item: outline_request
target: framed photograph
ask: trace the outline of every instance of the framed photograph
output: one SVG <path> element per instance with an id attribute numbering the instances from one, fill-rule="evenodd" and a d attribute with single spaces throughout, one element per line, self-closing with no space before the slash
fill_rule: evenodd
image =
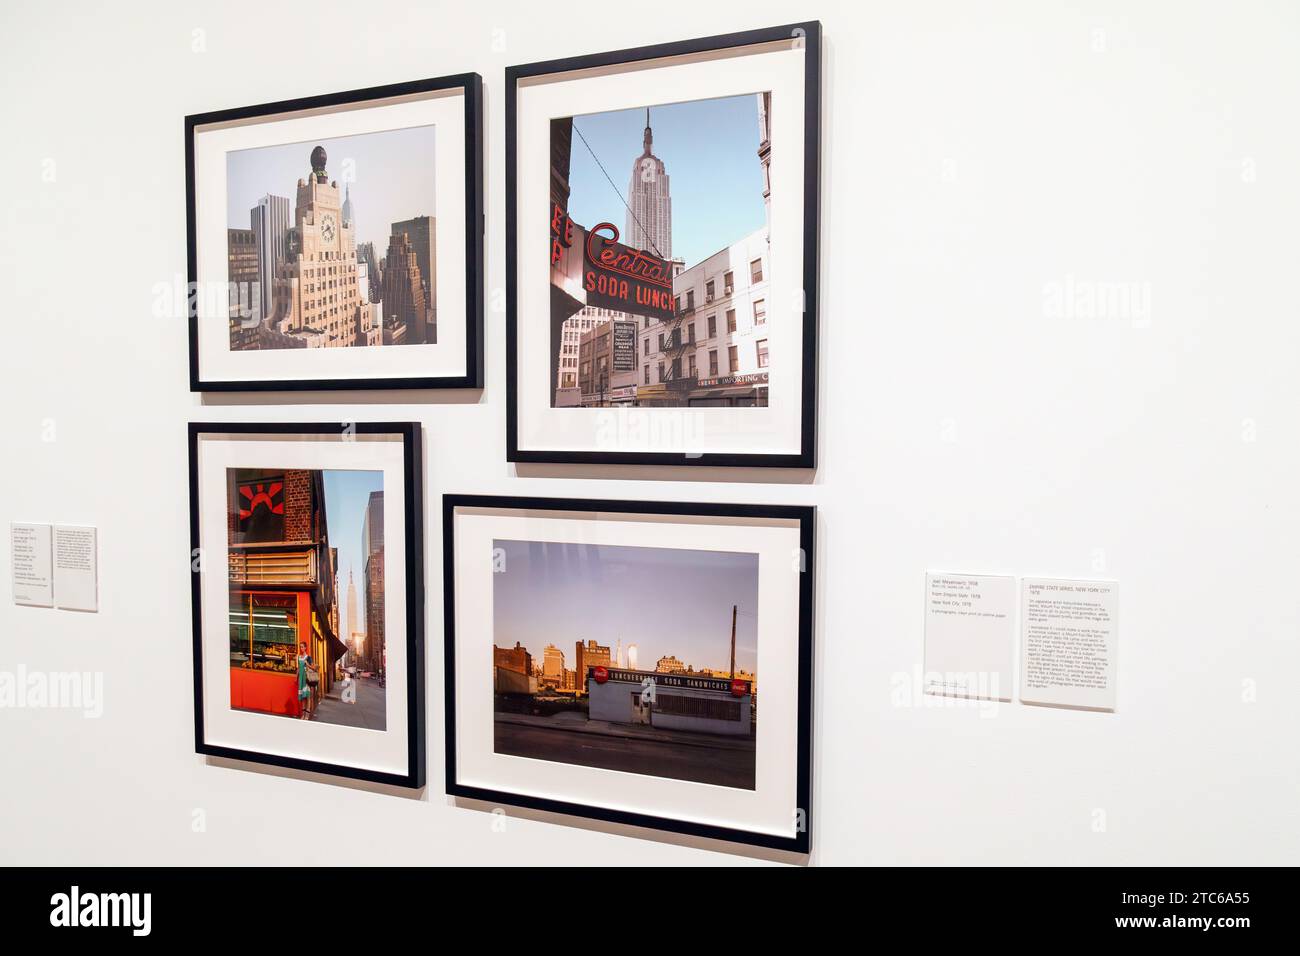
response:
<path id="1" fill-rule="evenodd" d="M 519 462 L 815 467 L 819 169 L 820 23 L 810 22 L 695 40 L 510 67 L 506 78 L 508 459 Z"/>
<path id="2" fill-rule="evenodd" d="M 483 377 L 483 158 L 481 77 L 465 74 L 186 116 L 185 124 L 191 390 L 236 391 L 482 387 Z"/>
<path id="3" fill-rule="evenodd" d="M 814 508 L 802 507 L 447 495 L 443 496 L 447 792 L 454 796 L 807 854 L 811 804 L 812 624 Z"/>
<path id="4" fill-rule="evenodd" d="M 189 458 L 194 684 L 195 746 L 198 753 L 414 788 L 425 786 L 421 435 L 419 423 L 190 424 Z"/>

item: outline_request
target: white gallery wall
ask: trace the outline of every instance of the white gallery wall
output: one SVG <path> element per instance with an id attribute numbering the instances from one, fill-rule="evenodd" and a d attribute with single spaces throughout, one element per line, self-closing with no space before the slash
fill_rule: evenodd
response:
<path id="1" fill-rule="evenodd" d="M 8 599 L 9 547 L 0 548 L 0 669 L 102 673 L 103 712 L 0 708 L 0 863 L 751 863 L 755 858 L 694 844 L 455 807 L 442 793 L 441 493 L 452 492 L 814 504 L 818 507 L 813 863 L 1287 863 L 1300 856 L 1297 672 L 1300 659 L 1300 10 L 1293 2 L 739 2 L 604 6 L 598 14 L 534 3 L 315 2 L 7 4 L 0 14 L 0 149 L 4 520 L 96 525 L 102 558 L 98 614 L 15 607 Z M 507 65 L 805 20 L 825 26 L 819 452 L 816 473 L 511 465 L 505 461 L 503 71 Z M 464 71 L 482 73 L 486 95 L 487 375 L 483 392 L 199 398 L 187 390 L 183 115 Z M 207 761 L 193 753 L 186 421 L 347 419 L 419 420 L 425 423 L 429 786 L 418 800 L 368 787 Z M 1014 705 L 955 706 L 919 695 L 926 569 L 1116 579 L 1120 590 L 1118 708 L 1113 715 Z"/>

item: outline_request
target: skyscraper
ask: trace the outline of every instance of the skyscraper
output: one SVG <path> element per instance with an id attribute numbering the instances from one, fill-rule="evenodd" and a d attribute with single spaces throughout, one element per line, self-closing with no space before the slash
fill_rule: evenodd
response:
<path id="1" fill-rule="evenodd" d="M 664 163 L 652 153 L 653 137 L 650 122 L 650 110 L 646 109 L 646 125 L 643 135 L 643 152 L 634 161 L 628 191 L 628 211 L 621 240 L 626 244 L 649 252 L 666 260 L 672 259 L 672 216 L 669 178 Z"/>
<path id="2" fill-rule="evenodd" d="M 395 231 L 390 240 L 384 266 L 383 315 L 385 342 L 415 344 L 433 343 L 437 338 L 429 324 L 429 310 L 419 266 L 419 252 L 413 248 L 408 235 Z"/>
<path id="3" fill-rule="evenodd" d="M 365 512 L 363 517 L 362 542 L 364 553 L 368 555 L 383 549 L 384 537 L 383 491 L 375 491 L 370 494 Z"/>
<path id="4" fill-rule="evenodd" d="M 672 223 L 669 179 L 664 163 L 652 153 L 653 139 L 648 110 L 643 137 L 643 151 L 634 161 L 627 197 L 628 209 L 620 239 L 623 243 L 670 260 Z M 634 319 L 627 313 L 589 305 L 566 319 L 561 326 L 554 404 L 558 406 L 583 404 L 579 381 L 581 376 L 580 341 L 583 333 L 606 321 Z M 635 385 L 636 373 L 635 368 L 626 374 L 626 381 L 606 382 L 606 390 Z"/>
<path id="5" fill-rule="evenodd" d="M 383 508 L 384 500 L 382 491 L 372 491 L 369 497 L 363 520 L 362 542 L 366 557 L 364 569 L 366 656 L 371 669 L 383 671 L 385 665 L 384 660 L 385 638 Z"/>
<path id="6" fill-rule="evenodd" d="M 350 567 L 347 594 L 347 606 L 346 623 L 347 627 L 345 639 L 350 641 L 358 631 L 357 592 L 351 568 Z"/>
<path id="7" fill-rule="evenodd" d="M 276 283 L 287 260 L 289 231 L 291 227 L 291 211 L 289 198 L 267 194 L 250 211 L 250 224 L 258 244 L 258 280 L 260 284 L 260 293 L 258 305 L 258 321 L 277 318 Z"/>
<path id="8" fill-rule="evenodd" d="M 363 263 L 366 265 L 366 271 L 368 298 L 371 303 L 380 303 L 382 293 L 382 272 L 372 242 L 364 242 L 357 245 L 358 266 Z"/>
<path id="9" fill-rule="evenodd" d="M 229 325 L 231 345 L 237 348 L 254 333 L 254 328 L 260 309 L 257 283 L 259 278 L 257 237 L 252 230 L 227 229 L 228 251 L 228 280 L 230 284 Z"/>
<path id="10" fill-rule="evenodd" d="M 357 260 L 353 227 L 344 221 L 336 182 L 330 180 L 326 170 L 327 154 L 322 146 L 316 145 L 310 153 L 311 174 L 297 183 L 294 224 L 291 229 L 284 283 L 286 306 L 285 315 L 278 319 L 279 331 L 318 347 L 347 347 L 357 345 L 362 316 L 357 284 Z"/>
<path id="11" fill-rule="evenodd" d="M 391 227 L 392 236 L 405 236 L 414 254 L 423 288 L 425 300 L 432 309 L 436 302 L 436 237 L 435 218 L 427 216 L 418 216 L 411 219 L 393 223 Z"/>

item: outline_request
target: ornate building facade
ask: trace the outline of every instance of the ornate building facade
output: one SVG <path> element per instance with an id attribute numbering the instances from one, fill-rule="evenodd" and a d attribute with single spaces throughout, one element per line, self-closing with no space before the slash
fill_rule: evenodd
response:
<path id="1" fill-rule="evenodd" d="M 317 145 L 310 155 L 312 173 L 306 180 L 298 180 L 293 225 L 290 231 L 282 289 L 287 312 L 277 323 L 280 333 L 305 340 L 312 347 L 343 347 L 378 343 L 368 302 L 364 309 L 357 282 L 357 256 L 353 223 L 344 216 L 337 182 L 330 181 L 326 171 L 326 151 Z"/>
<path id="2" fill-rule="evenodd" d="M 627 245 L 642 249 L 666 260 L 672 260 L 672 204 L 669 179 L 664 162 L 653 154 L 653 135 L 650 123 L 650 112 L 647 108 L 642 154 L 635 159 L 628 188 L 628 210 L 625 220 L 625 227 L 621 240 Z"/>

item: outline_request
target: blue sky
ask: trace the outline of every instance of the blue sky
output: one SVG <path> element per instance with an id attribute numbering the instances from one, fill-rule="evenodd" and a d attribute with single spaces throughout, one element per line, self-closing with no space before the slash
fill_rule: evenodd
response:
<path id="1" fill-rule="evenodd" d="M 631 643 L 638 644 L 638 670 L 653 670 L 660 656 L 671 655 L 696 668 L 724 669 L 728 666 L 732 604 L 737 604 L 737 668 L 753 672 L 756 666 L 758 571 L 758 554 L 602 545 L 565 544 L 496 540 L 493 547 L 504 551 L 504 569 L 494 573 L 494 643 L 511 648 L 518 640 L 540 663 L 545 645 L 551 642 L 564 651 L 567 668 L 575 665 L 575 642 L 593 639 L 613 650 L 620 638 L 625 649 Z"/>
<path id="2" fill-rule="evenodd" d="M 670 180 L 673 218 L 673 253 L 690 267 L 764 225 L 763 179 L 757 153 L 759 138 L 756 94 L 650 107 L 654 154 L 663 161 Z M 607 220 L 623 231 L 627 214 L 624 201 L 635 161 L 641 154 L 646 111 L 642 108 L 573 117 L 575 129 L 571 154 L 569 213 L 584 228 Z M 593 150 L 617 188 L 612 187 L 591 155 Z"/>
<path id="3" fill-rule="evenodd" d="M 331 547 L 338 548 L 338 570 L 340 629 L 346 629 L 347 615 L 346 599 L 347 595 L 348 573 L 351 568 L 358 593 L 358 630 L 365 631 L 364 596 L 364 553 L 362 539 L 362 527 L 365 510 L 371 491 L 383 491 L 383 475 L 382 471 L 324 470 L 323 474 L 328 532 Z"/>
<path id="4" fill-rule="evenodd" d="M 298 179 L 306 179 L 311 172 L 310 155 L 316 144 L 324 147 L 327 154 L 326 170 L 331 182 L 337 181 L 342 195 L 349 186 L 357 227 L 357 242 L 374 241 L 377 257 L 382 258 L 386 252 L 392 223 L 423 215 L 435 216 L 435 127 L 431 125 L 361 135 L 236 151 L 227 154 L 227 225 L 231 228 L 250 228 L 249 210 L 267 193 L 288 198 L 292 221 Z"/>

